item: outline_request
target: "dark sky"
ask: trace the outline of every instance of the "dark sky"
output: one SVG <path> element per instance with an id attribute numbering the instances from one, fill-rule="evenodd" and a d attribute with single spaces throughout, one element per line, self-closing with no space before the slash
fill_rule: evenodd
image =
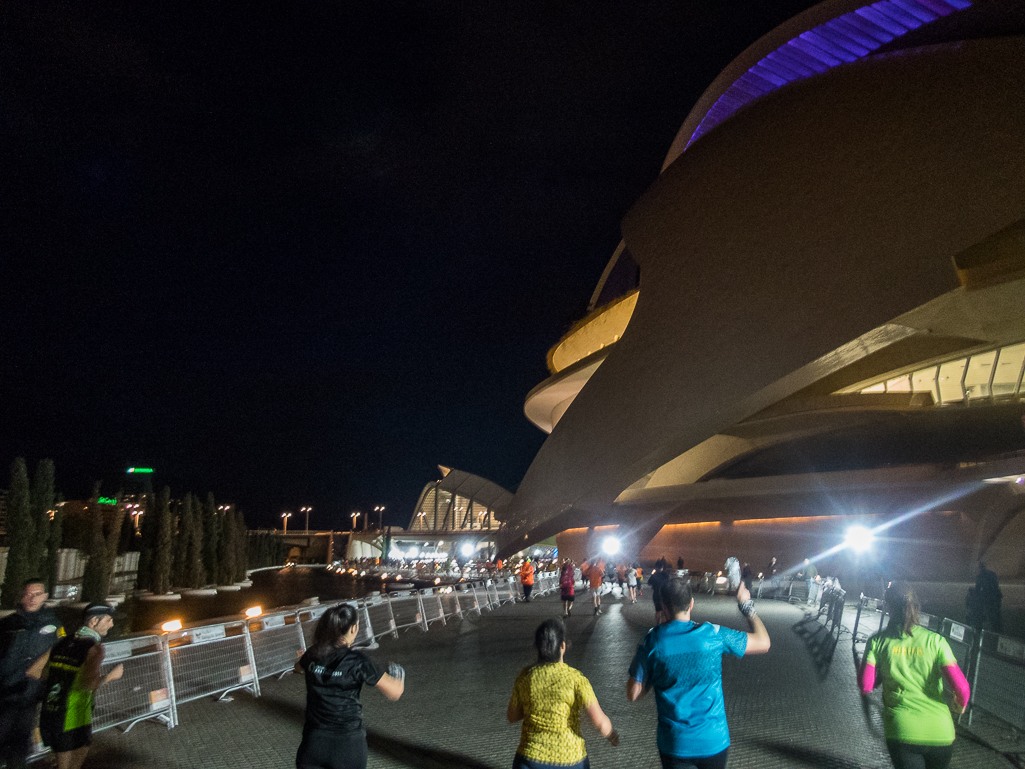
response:
<path id="1" fill-rule="evenodd" d="M 278 523 L 281 510 L 312 503 L 311 527 L 342 526 L 351 510 L 386 504 L 393 523 L 406 524 L 421 487 L 446 463 L 514 489 L 545 437 L 522 416 L 524 395 L 547 376 L 544 353 L 580 315 L 618 239 L 621 216 L 655 178 L 674 134 L 705 87 L 748 44 L 812 2 L 791 0 L 720 0 L 543 2 L 350 0 L 228 3 L 17 0 L 0 4 L 0 460 L 52 458 L 63 495 L 82 499 L 98 479 L 114 494 L 127 465 L 154 466 L 157 484 L 238 502 L 251 525 Z"/>

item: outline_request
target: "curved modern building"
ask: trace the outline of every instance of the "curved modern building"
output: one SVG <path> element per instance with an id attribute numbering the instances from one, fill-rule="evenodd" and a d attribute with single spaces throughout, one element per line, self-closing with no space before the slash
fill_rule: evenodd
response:
<path id="1" fill-rule="evenodd" d="M 548 354 L 551 376 L 528 394 L 524 411 L 549 436 L 503 515 L 499 549 L 506 554 L 557 533 L 562 549 L 578 558 L 592 551 L 595 536 L 614 527 L 644 557 L 683 555 L 692 564 L 712 568 L 732 552 L 753 563 L 774 554 L 787 564 L 820 551 L 856 518 L 887 526 L 886 570 L 921 579 L 968 575 L 980 556 L 1004 576 L 1025 574 L 1025 384 L 1025 5 L 1015 0 L 829 0 L 795 17 L 748 48 L 712 83 L 683 123 L 658 178 L 622 222 L 623 238 L 592 296 L 590 311 Z"/>

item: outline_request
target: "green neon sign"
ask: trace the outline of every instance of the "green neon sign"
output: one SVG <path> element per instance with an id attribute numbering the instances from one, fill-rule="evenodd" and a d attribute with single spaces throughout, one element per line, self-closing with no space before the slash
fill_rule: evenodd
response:
<path id="1" fill-rule="evenodd" d="M 132 467 L 127 469 L 127 473 L 131 474 L 133 473 L 137 474 L 141 473 L 150 474 L 154 472 L 153 468 Z"/>
<path id="2" fill-rule="evenodd" d="M 116 498 L 106 497 L 100 497 L 96 500 L 98 504 L 103 504 L 114 505 L 118 504 L 118 500 Z"/>

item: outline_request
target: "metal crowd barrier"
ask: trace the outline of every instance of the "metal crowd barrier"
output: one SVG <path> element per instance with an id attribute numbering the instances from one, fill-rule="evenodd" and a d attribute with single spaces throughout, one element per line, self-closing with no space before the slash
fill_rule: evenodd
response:
<path id="1" fill-rule="evenodd" d="M 255 697 L 260 695 L 255 659 L 247 621 L 240 620 L 218 624 L 184 629 L 167 634 L 165 638 L 168 645 L 175 700 L 178 705 L 207 696 L 219 695 L 222 700 L 232 691 L 247 688 Z"/>
<path id="2" fill-rule="evenodd" d="M 96 693 L 93 716 L 93 729 L 98 730 L 119 726 L 126 732 L 141 720 L 156 719 L 171 728 L 177 725 L 177 710 L 166 640 L 159 636 L 143 636 L 104 644 L 105 657 L 102 672 L 106 673 L 119 664 L 124 666 L 123 676 L 99 689 Z"/>
<path id="3" fill-rule="evenodd" d="M 1025 729 L 1025 698 L 1021 695 L 1025 689 L 1025 642 L 983 629 L 977 649 L 974 667 L 971 672 L 972 694 L 967 724 L 971 725 L 975 708 L 983 710 L 1018 729 Z"/>
<path id="4" fill-rule="evenodd" d="M 292 670 L 297 660 L 306 649 L 306 642 L 301 621 L 295 611 L 288 613 L 270 613 L 249 621 L 248 627 L 251 640 L 253 656 L 258 677 L 263 678 L 275 675 L 282 675 Z"/>

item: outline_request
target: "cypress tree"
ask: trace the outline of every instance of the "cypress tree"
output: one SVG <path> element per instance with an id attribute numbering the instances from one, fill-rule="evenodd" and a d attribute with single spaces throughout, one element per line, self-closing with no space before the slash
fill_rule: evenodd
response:
<path id="1" fill-rule="evenodd" d="M 188 546 L 186 560 L 185 585 L 193 588 L 202 586 L 205 581 L 205 571 L 203 563 L 203 548 L 202 507 L 197 496 L 188 493 L 187 498 L 188 513 L 186 517 L 186 523 L 188 530 Z"/>
<path id="2" fill-rule="evenodd" d="M 50 518 L 49 514 L 54 504 L 54 466 L 52 460 L 44 459 L 39 462 L 32 482 L 30 496 L 30 514 L 35 527 L 30 567 L 30 576 L 41 574 L 47 562 L 46 554 L 49 538 Z"/>
<path id="3" fill-rule="evenodd" d="M 234 582 L 233 576 L 235 572 L 235 532 L 234 517 L 230 509 L 220 514 L 221 528 L 221 535 L 219 541 L 219 551 L 217 579 L 219 585 L 228 585 Z"/>
<path id="4" fill-rule="evenodd" d="M 140 554 L 137 578 L 137 585 L 142 589 L 149 589 L 153 579 L 153 567 L 158 525 L 156 513 L 155 494 L 147 493 L 144 497 L 144 512 L 140 529 Z"/>
<path id="5" fill-rule="evenodd" d="M 99 495 L 100 484 L 96 482 L 88 510 L 92 513 L 87 551 L 87 561 L 83 575 L 82 598 L 86 602 L 101 601 L 106 598 L 109 585 L 109 578 L 106 583 L 103 576 L 108 572 L 105 567 L 106 553 L 106 545 L 103 529 L 103 513 L 97 502 Z"/>
<path id="6" fill-rule="evenodd" d="M 234 529 L 236 554 L 235 557 L 234 582 L 245 580 L 248 566 L 248 530 L 245 524 L 241 511 L 235 509 L 235 525 Z"/>
<path id="7" fill-rule="evenodd" d="M 207 579 L 213 582 L 217 582 L 218 566 L 218 551 L 221 528 L 214 497 L 212 493 L 208 493 L 203 511 L 202 521 L 203 525 L 203 560 Z"/>
<path id="8" fill-rule="evenodd" d="M 156 500 L 155 509 L 155 525 L 156 535 L 151 574 L 150 590 L 156 594 L 164 594 L 170 591 L 170 581 L 172 562 L 172 523 L 170 509 L 170 490 L 166 485 Z"/>
<path id="9" fill-rule="evenodd" d="M 7 499 L 7 538 L 9 549 L 4 581 L 0 598 L 4 607 L 13 608 L 18 604 L 22 594 L 24 581 L 34 576 L 31 570 L 35 563 L 34 548 L 36 543 L 34 522 L 31 516 L 29 480 L 25 460 L 19 457 L 14 460 L 11 469 L 11 481 Z"/>
<path id="10" fill-rule="evenodd" d="M 59 554 L 62 542 L 63 530 L 63 498 L 59 494 L 55 504 L 54 519 L 50 522 L 47 552 L 47 559 L 45 573 L 48 591 L 52 595 L 56 588 L 58 580 Z"/>
<path id="11" fill-rule="evenodd" d="M 186 579 L 186 563 L 188 551 L 188 529 L 186 525 L 186 514 L 191 512 L 191 496 L 187 493 L 175 506 L 175 511 L 172 515 L 172 529 L 173 533 L 171 584 L 172 588 L 183 587 Z"/>

